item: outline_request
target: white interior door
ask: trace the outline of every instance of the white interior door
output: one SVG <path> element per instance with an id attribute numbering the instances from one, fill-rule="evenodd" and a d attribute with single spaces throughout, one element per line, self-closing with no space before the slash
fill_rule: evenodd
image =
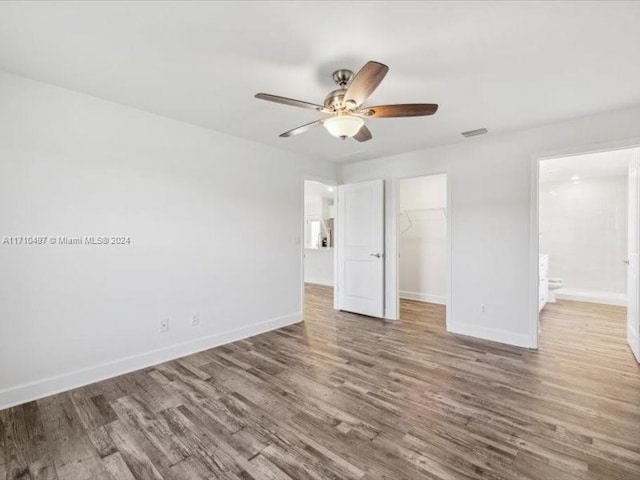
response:
<path id="1" fill-rule="evenodd" d="M 640 180 L 639 173 L 640 159 L 637 153 L 635 157 L 629 164 L 628 207 L 628 239 L 627 282 L 627 339 L 636 358 L 640 363 L 640 350 L 639 287 L 640 264 L 639 260 L 640 242 L 639 230 L 640 222 L 638 218 L 640 214 L 639 201 L 640 197 L 639 180 Z"/>
<path id="2" fill-rule="evenodd" d="M 383 180 L 372 181 L 338 186 L 338 215 L 337 242 L 338 268 L 337 277 L 338 299 L 338 309 L 381 318 L 384 313 L 384 185 Z"/>

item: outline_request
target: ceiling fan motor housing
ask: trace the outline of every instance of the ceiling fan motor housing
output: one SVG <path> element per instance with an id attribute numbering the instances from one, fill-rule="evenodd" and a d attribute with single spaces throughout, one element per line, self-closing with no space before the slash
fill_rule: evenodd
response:
<path id="1" fill-rule="evenodd" d="M 327 96 L 324 101 L 324 106 L 331 109 L 339 109 L 343 106 L 343 102 L 345 94 L 347 90 L 345 88 L 341 88 L 331 91 Z"/>
<path id="2" fill-rule="evenodd" d="M 344 106 L 343 102 L 346 91 L 346 87 L 347 85 L 354 75 L 352 71 L 347 69 L 340 69 L 333 72 L 332 77 L 335 83 L 339 85 L 340 88 L 329 93 L 325 99 L 324 104 L 325 107 L 333 109 L 339 109 Z"/>

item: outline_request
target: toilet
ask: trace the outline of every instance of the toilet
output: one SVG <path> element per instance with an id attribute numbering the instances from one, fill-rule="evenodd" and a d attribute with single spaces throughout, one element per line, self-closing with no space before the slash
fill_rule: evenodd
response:
<path id="1" fill-rule="evenodd" d="M 547 301 L 551 303 L 556 303 L 556 296 L 555 291 L 565 286 L 564 280 L 560 278 L 548 278 L 548 284 L 549 292 Z"/>

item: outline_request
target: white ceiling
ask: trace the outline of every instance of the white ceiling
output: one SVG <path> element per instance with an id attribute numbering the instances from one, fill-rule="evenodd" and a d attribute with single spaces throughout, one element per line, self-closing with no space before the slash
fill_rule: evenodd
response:
<path id="1" fill-rule="evenodd" d="M 606 152 L 586 154 L 545 160 L 540 163 L 539 175 L 540 183 L 579 180 L 586 178 L 618 176 L 627 175 L 629 164 L 632 158 L 640 154 L 640 149 L 636 148 L 632 149 L 624 149 Z"/>
<path id="2" fill-rule="evenodd" d="M 304 181 L 304 190 L 305 204 L 309 201 L 315 201 L 318 199 L 325 198 L 333 200 L 335 197 L 335 187 L 317 182 L 313 181 Z"/>
<path id="3" fill-rule="evenodd" d="M 455 141 L 474 141 L 460 137 L 460 132 L 485 126 L 494 133 L 640 104 L 640 2 L 253 2 L 45 2 L 0 2 L 0 68 L 32 78 L 313 157 L 340 162 L 368 159 Z M 319 103 L 332 88 L 331 71 L 346 67 L 356 71 L 370 58 L 390 65 L 390 72 L 370 100 L 373 104 L 419 102 L 440 103 L 440 111 L 433 117 L 401 119 L 372 119 L 368 122 L 375 138 L 366 144 L 336 139 L 320 128 L 295 138 L 281 139 L 277 134 L 319 117 L 317 113 L 253 99 L 255 92 L 267 92 Z"/>

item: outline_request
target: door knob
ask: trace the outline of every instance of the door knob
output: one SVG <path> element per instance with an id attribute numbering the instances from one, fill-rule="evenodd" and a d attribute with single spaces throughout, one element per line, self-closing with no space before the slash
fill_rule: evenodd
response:
<path id="1" fill-rule="evenodd" d="M 381 258 L 382 256 L 382 254 L 380 253 L 372 253 L 369 255 L 377 258 Z"/>
<path id="2" fill-rule="evenodd" d="M 629 265 L 630 261 L 629 263 L 629 260 L 625 260 L 624 263 L 628 265 Z"/>

